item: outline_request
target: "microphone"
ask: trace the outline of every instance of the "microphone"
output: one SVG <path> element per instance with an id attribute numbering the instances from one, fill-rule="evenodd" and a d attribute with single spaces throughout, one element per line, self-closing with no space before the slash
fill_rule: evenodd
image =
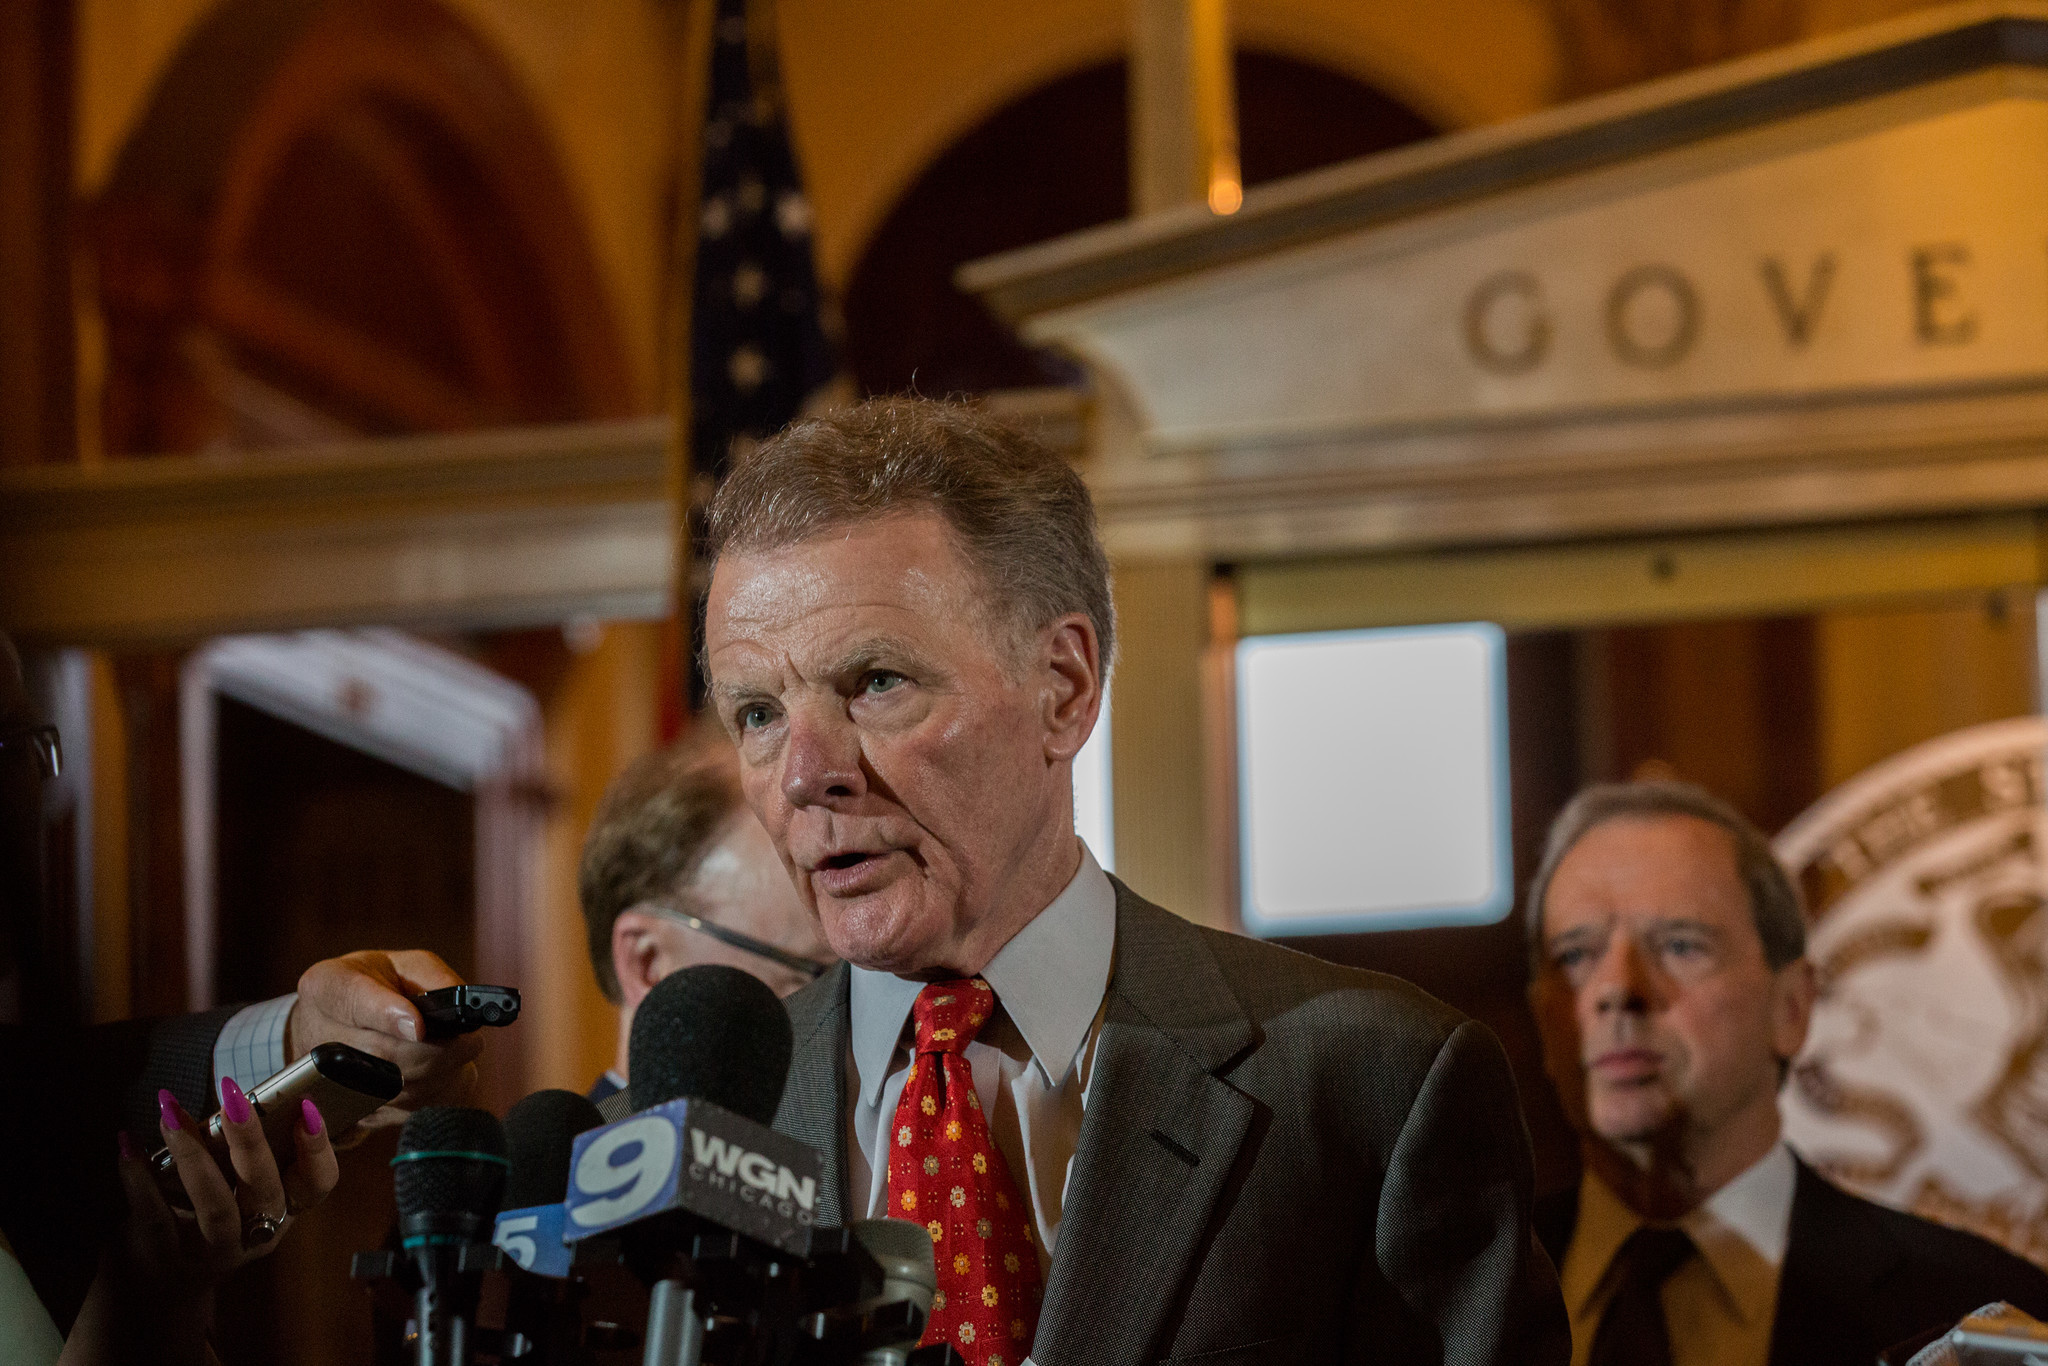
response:
<path id="1" fill-rule="evenodd" d="M 509 1168 L 504 1130 L 495 1117 L 479 1109 L 432 1106 L 414 1113 L 401 1131 L 397 1154 L 392 1160 L 401 1241 L 415 1284 L 416 1366 L 469 1366 L 474 1350 L 474 1320 L 484 1259 L 477 1252 L 489 1250 L 492 1219 L 499 1207 Z"/>
<path id="2" fill-rule="evenodd" d="M 757 1248 L 804 1257 L 810 1252 L 817 1194 L 825 1175 L 822 1154 L 769 1129 L 786 1079 L 793 1039 L 787 1013 L 772 992 L 751 975 L 725 965 L 697 965 L 668 975 L 641 1000 L 629 1038 L 630 1093 L 638 1114 L 577 1137 L 571 1165 L 564 1238 L 574 1243 L 614 1230 L 626 1230 L 626 1260 L 651 1288 L 644 1366 L 685 1366 L 701 1359 L 709 1316 L 704 1298 L 758 1304 L 758 1275 L 766 1266 Z"/>
<path id="3" fill-rule="evenodd" d="M 502 1209 L 496 1219 L 493 1240 L 520 1269 L 510 1272 L 504 1328 L 529 1342 L 536 1361 L 550 1366 L 592 1362 L 583 1322 L 583 1303 L 590 1286 L 571 1269 L 572 1251 L 562 1238 L 570 1163 L 575 1137 L 603 1123 L 596 1106 L 580 1094 L 555 1088 L 528 1095 L 509 1110 L 503 1123 L 510 1164 Z"/>
<path id="4" fill-rule="evenodd" d="M 685 1097 L 704 1099 L 764 1126 L 772 1124 L 787 1076 L 793 1047 L 791 1024 L 781 1001 L 757 977 L 726 965 L 699 965 L 673 972 L 652 988 L 637 1009 L 629 1039 L 630 1094 L 636 1112 Z"/>
<path id="5" fill-rule="evenodd" d="M 510 1164 L 502 1208 L 497 1216 L 492 1241 L 503 1249 L 521 1269 L 539 1276 L 561 1278 L 569 1275 L 571 1256 L 562 1236 L 573 1146 L 576 1136 L 604 1124 L 597 1107 L 584 1096 L 567 1090 L 549 1088 L 523 1098 L 506 1113 L 504 1129 Z"/>

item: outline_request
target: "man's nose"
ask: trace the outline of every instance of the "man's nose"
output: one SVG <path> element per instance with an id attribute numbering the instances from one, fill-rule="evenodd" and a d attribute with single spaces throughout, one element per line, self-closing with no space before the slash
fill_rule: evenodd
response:
<path id="1" fill-rule="evenodd" d="M 861 795 L 866 786 L 858 733 L 847 718 L 807 710 L 790 714 L 781 785 L 784 798 L 795 808 L 830 804 L 835 800 Z"/>
<path id="2" fill-rule="evenodd" d="M 1597 1012 L 1622 1011 L 1641 1012 L 1649 1007 L 1654 987 L 1645 961 L 1633 939 L 1623 933 L 1612 935 L 1585 985 L 1584 994 Z"/>

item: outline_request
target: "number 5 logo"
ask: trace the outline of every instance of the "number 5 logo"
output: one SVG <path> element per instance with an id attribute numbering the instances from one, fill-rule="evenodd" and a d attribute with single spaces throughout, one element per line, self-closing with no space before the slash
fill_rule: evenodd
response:
<path id="1" fill-rule="evenodd" d="M 588 1229 L 632 1219 L 657 1200 L 673 1171 L 679 1151 L 678 1129 L 664 1116 L 643 1114 L 621 1122 L 599 1135 L 578 1158 L 573 1175 L 571 1221 Z"/>
<path id="2" fill-rule="evenodd" d="M 539 1224 L 539 1215 L 526 1215 L 499 1220 L 493 1241 L 507 1253 L 522 1269 L 532 1269 L 538 1250 L 535 1240 L 529 1235 Z"/>

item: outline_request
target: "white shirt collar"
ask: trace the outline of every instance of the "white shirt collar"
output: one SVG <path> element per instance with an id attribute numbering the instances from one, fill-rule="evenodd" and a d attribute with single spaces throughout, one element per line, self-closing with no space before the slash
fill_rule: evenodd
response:
<path id="1" fill-rule="evenodd" d="M 1677 1222 L 1691 1237 L 1734 1308 L 1744 1320 L 1773 1311 L 1776 1282 L 1756 1275 L 1759 1262 L 1774 1272 L 1782 1266 L 1789 1235 L 1789 1224 L 1797 1167 L 1790 1149 L 1780 1141 L 1764 1156 Z M 1562 1276 L 1564 1296 L 1574 1315 L 1581 1315 L 1602 1284 L 1622 1243 L 1644 1222 L 1599 1176 L 1589 1171 L 1582 1177 L 1578 1219 Z"/>
<path id="2" fill-rule="evenodd" d="M 1005 944 L 981 973 L 1027 1045 L 1047 1088 L 1060 1084 L 1073 1067 L 1101 1006 L 1109 975 L 1115 936 L 1116 902 L 1114 887 L 1085 843 L 1081 841 L 1081 864 L 1068 886 Z M 869 1106 L 878 1105 L 922 982 L 852 965 L 850 986 L 851 1042 L 862 1097 Z"/>
<path id="3" fill-rule="evenodd" d="M 1683 1222 L 1710 1262 L 1717 1262 L 1715 1250 L 1728 1235 L 1738 1238 L 1755 1254 L 1775 1268 L 1782 1266 L 1789 1238 L 1789 1218 L 1796 1185 L 1796 1164 L 1789 1148 L 1781 1141 L 1747 1170 L 1715 1192 Z"/>

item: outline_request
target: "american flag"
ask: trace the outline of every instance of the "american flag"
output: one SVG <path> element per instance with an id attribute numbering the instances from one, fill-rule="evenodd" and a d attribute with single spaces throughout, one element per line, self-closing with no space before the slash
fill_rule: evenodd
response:
<path id="1" fill-rule="evenodd" d="M 711 52 L 710 92 L 703 133 L 701 190 L 692 300 L 689 379 L 690 461 L 688 530 L 692 544 L 701 540 L 703 514 L 734 453 L 784 427 L 835 374 L 835 357 L 820 320 L 821 301 L 812 254 L 811 214 L 787 134 L 776 57 L 773 0 L 718 0 Z M 680 686 L 663 685 L 662 735 L 672 740 L 706 700 L 700 659 L 672 617 L 664 676 Z M 694 640 L 701 640 L 709 565 L 688 562 L 684 596 Z"/>
<path id="2" fill-rule="evenodd" d="M 812 255 L 811 214 L 788 138 L 774 56 L 773 6 L 756 0 L 718 0 L 712 47 L 710 97 L 703 137 L 702 183 L 692 316 L 691 414 L 693 483 L 698 491 L 721 478 L 735 449 L 774 433 L 797 415 L 807 398 L 832 380 L 835 358 L 820 321 L 820 296 Z"/>

